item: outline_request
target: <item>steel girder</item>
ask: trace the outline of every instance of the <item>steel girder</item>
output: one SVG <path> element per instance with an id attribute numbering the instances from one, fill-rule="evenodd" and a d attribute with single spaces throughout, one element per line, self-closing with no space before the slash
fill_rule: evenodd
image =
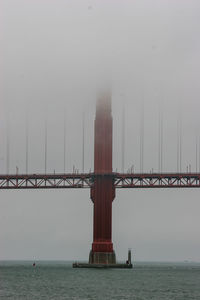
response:
<path id="1" fill-rule="evenodd" d="M 69 173 L 65 174 L 27 174 L 18 175 L 20 174 L 12 175 L 0 175 L 0 189 L 31 189 L 74 188 L 90 188 L 93 186 L 94 178 L 97 176 L 108 176 L 113 178 L 113 183 L 115 188 L 194 188 L 200 187 L 200 173 L 142 173 L 144 174 L 136 173 L 127 174 L 125 173 L 108 173 L 102 174 L 86 173 L 82 174 L 74 173 Z"/>

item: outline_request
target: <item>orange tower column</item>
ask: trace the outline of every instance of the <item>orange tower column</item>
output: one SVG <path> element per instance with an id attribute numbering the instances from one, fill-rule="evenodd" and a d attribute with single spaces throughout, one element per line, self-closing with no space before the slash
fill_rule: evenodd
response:
<path id="1" fill-rule="evenodd" d="M 116 263 L 115 254 L 113 250 L 112 237 L 112 202 L 115 196 L 115 190 L 113 182 L 112 169 L 112 126 L 111 103 L 111 94 L 107 92 L 99 97 L 97 101 L 96 108 L 95 131 L 94 160 L 94 184 L 91 190 L 91 198 L 94 204 L 93 244 L 89 259 L 89 263 L 93 263 L 112 264 Z"/>

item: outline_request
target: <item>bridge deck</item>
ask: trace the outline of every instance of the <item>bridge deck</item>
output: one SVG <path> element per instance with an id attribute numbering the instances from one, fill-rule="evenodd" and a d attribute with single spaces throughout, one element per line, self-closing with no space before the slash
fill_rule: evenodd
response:
<path id="1" fill-rule="evenodd" d="M 103 173 L 99 174 L 89 173 L 68 173 L 66 174 L 10 174 L 0 175 L 0 189 L 35 189 L 68 188 L 88 188 L 92 187 L 94 180 L 96 176 L 110 176 L 113 178 L 114 186 L 117 188 L 194 188 L 200 187 L 200 173 L 142 173 L 144 174 L 136 173 Z"/>

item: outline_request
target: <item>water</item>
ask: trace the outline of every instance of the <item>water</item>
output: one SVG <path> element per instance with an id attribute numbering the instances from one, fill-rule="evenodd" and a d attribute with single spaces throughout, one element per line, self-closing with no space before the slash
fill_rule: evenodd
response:
<path id="1" fill-rule="evenodd" d="M 191 264 L 187 263 L 179 264 L 157 263 L 136 263 L 134 269 L 73 269 L 70 262 L 42 262 L 37 262 L 36 268 L 32 267 L 32 262 L 0 262 L 0 299 L 28 299 L 32 300 L 37 299 L 54 299 L 58 300 L 67 299 L 73 300 L 84 299 L 110 299 L 124 299 L 145 300 L 149 299 L 162 300 L 176 299 L 177 300 L 192 299 L 196 300 L 200 299 L 200 264 Z"/>

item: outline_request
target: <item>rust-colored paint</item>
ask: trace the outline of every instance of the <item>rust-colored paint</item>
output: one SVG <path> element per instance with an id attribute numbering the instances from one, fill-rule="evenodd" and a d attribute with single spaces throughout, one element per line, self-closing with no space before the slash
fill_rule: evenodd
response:
<path id="1" fill-rule="evenodd" d="M 109 92 L 107 92 L 99 97 L 97 101 L 96 109 L 94 147 L 94 184 L 92 188 L 91 194 L 92 200 L 94 204 L 94 214 L 93 237 L 92 252 L 113 252 L 112 235 L 112 202 L 114 198 L 115 193 L 115 189 L 113 179 L 110 175 L 112 172 L 112 126 L 111 103 L 111 96 Z"/>

